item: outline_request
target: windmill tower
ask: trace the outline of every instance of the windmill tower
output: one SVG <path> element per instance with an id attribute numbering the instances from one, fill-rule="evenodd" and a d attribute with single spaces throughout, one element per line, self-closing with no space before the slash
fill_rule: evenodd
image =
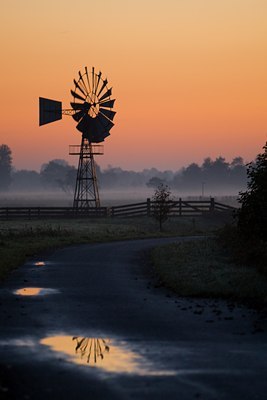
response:
<path id="1" fill-rule="evenodd" d="M 74 80 L 74 90 L 70 90 L 74 100 L 70 104 L 72 109 L 62 109 L 62 103 L 58 101 L 43 98 L 39 98 L 39 126 L 61 119 L 63 115 L 71 115 L 77 123 L 76 128 L 81 134 L 81 145 L 70 145 L 69 152 L 70 155 L 78 155 L 79 159 L 75 190 L 74 196 L 73 207 L 77 209 L 95 207 L 100 207 L 100 203 L 96 172 L 96 166 L 94 156 L 103 154 L 103 146 L 98 144 L 104 141 L 106 137 L 110 135 L 109 132 L 114 125 L 113 120 L 116 112 L 112 110 L 114 105 L 115 100 L 111 99 L 112 89 L 107 87 L 108 81 L 102 79 L 102 73 L 95 73 L 94 66 L 89 74 L 87 66 L 82 74 L 79 70 L 79 76 L 78 80 Z"/>

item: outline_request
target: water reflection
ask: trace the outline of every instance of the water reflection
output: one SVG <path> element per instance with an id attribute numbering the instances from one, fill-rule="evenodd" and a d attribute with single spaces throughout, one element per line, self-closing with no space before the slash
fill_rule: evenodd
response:
<path id="1" fill-rule="evenodd" d="M 100 359 L 103 360 L 104 356 L 105 353 L 109 353 L 110 348 L 106 340 L 102 339 L 81 337 L 81 338 L 77 337 L 73 337 L 72 340 L 76 342 L 76 346 L 75 350 L 76 354 L 80 354 L 81 358 L 86 358 L 86 362 L 90 364 L 90 360 L 95 363 Z"/>
<path id="2" fill-rule="evenodd" d="M 48 346 L 54 351 L 65 355 L 68 360 L 76 364 L 82 364 L 92 368 L 96 368 L 109 373 L 123 373 L 141 375 L 173 375 L 177 373 L 174 371 L 162 370 L 156 368 L 143 357 L 129 349 L 129 345 L 124 342 L 106 339 L 61 335 L 63 336 L 52 336 L 45 338 L 40 341 L 41 344 Z"/>
<path id="3" fill-rule="evenodd" d="M 21 288 L 14 291 L 14 294 L 22 296 L 37 296 L 51 294 L 58 293 L 58 290 L 56 289 L 49 288 L 31 287 L 23 287 L 25 288 Z"/>
<path id="4" fill-rule="evenodd" d="M 36 266 L 45 266 L 46 265 L 44 261 L 38 261 L 33 264 Z"/>

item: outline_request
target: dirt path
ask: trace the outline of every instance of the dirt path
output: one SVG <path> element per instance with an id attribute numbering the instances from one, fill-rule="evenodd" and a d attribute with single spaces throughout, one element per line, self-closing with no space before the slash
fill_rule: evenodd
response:
<path id="1" fill-rule="evenodd" d="M 228 399 L 239 400 L 266 399 L 267 387 L 266 377 L 267 367 L 267 335 L 256 312 L 228 302 L 205 300 L 188 300 L 175 298 L 163 289 L 155 288 L 144 274 L 140 254 L 150 247 L 160 243 L 169 242 L 174 239 L 153 239 L 101 244 L 76 246 L 58 250 L 50 255 L 27 264 L 15 271 L 0 289 L 0 398 L 7 399 L 154 399 L 210 399 Z"/>

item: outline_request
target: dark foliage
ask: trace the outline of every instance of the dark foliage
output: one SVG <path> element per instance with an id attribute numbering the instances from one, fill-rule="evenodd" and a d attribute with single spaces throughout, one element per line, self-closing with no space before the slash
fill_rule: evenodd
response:
<path id="1" fill-rule="evenodd" d="M 235 215 L 235 223 L 224 227 L 220 232 L 218 237 L 220 241 L 231 253 L 236 262 L 258 267 L 263 273 L 267 274 L 267 142 L 263 148 L 264 152 L 258 155 L 255 161 L 248 164 L 247 169 L 248 181 L 247 190 L 240 193 L 239 201 L 241 206 L 237 211 Z"/>
<path id="2" fill-rule="evenodd" d="M 263 153 L 258 155 L 255 162 L 248 164 L 247 172 L 248 178 L 248 187 L 246 191 L 240 193 L 239 201 L 242 207 L 237 211 L 238 228 L 240 233 L 244 238 L 253 240 L 254 241 L 262 241 L 267 242 L 267 142 L 266 142 Z"/>
<path id="3" fill-rule="evenodd" d="M 1 146 L 0 144 L 0 190 L 3 191 L 8 189 L 11 183 L 11 179 L 12 161 L 12 153 L 10 148 L 6 144 L 2 144 Z"/>

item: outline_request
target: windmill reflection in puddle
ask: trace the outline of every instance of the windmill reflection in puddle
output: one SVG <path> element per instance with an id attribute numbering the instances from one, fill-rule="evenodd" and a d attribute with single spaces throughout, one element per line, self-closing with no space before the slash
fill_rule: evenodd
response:
<path id="1" fill-rule="evenodd" d="M 86 365 L 89 367 L 109 373 L 117 373 L 143 375 L 175 375 L 176 371 L 161 369 L 159 364 L 156 366 L 140 354 L 132 350 L 130 344 L 125 341 L 114 339 L 107 339 L 66 335 L 58 335 L 54 336 L 51 336 L 41 339 L 40 344 L 47 346 L 52 350 L 65 356 L 66 360 L 79 365 Z"/>
<path id="2" fill-rule="evenodd" d="M 109 353 L 110 348 L 106 340 L 97 338 L 77 337 L 76 336 L 71 339 L 76 342 L 76 346 L 75 350 L 76 354 L 80 353 L 82 359 L 86 358 L 86 362 L 90 364 L 90 360 L 95 363 L 100 359 L 103 360 L 104 356 L 105 353 Z"/>
<path id="3" fill-rule="evenodd" d="M 107 339 L 65 335 L 57 335 L 55 336 L 49 336 L 41 340 L 40 343 L 49 347 L 55 352 L 59 352 L 66 357 L 67 360 L 77 364 L 85 364 L 90 367 L 95 368 L 114 373 L 133 373 L 139 370 L 142 359 L 139 355 L 129 349 L 128 345 L 124 342 L 118 341 L 114 339 Z"/>

